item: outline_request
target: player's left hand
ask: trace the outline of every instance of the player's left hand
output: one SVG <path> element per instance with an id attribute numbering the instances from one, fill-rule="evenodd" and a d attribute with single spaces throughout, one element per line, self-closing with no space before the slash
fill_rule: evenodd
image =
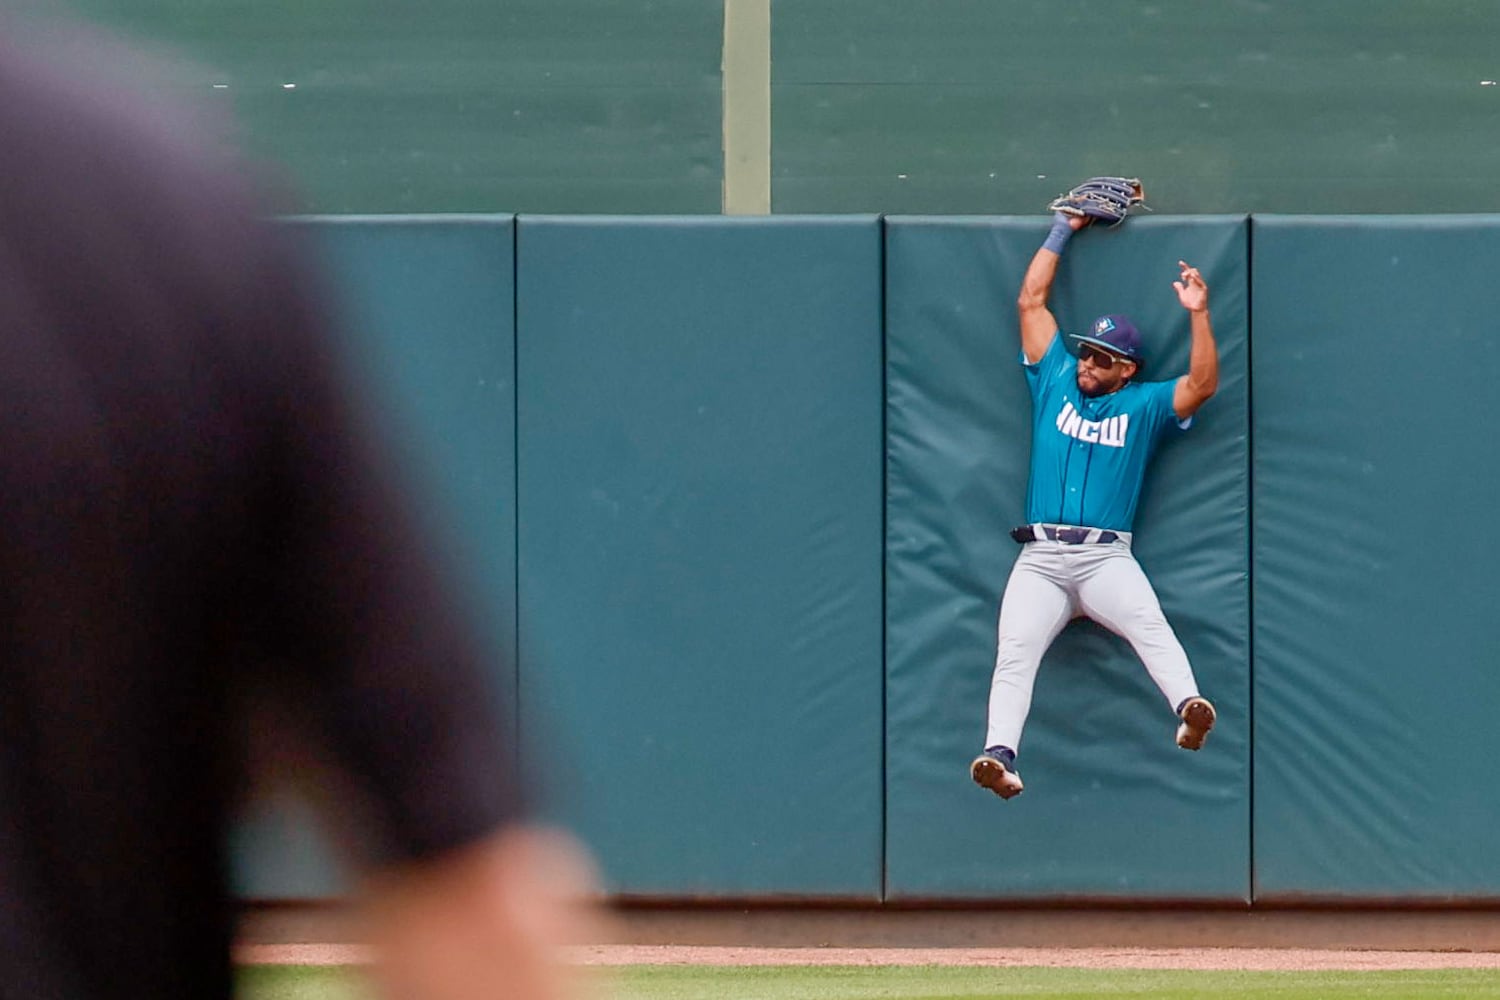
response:
<path id="1" fill-rule="evenodd" d="M 1198 269 L 1179 259 L 1179 266 L 1181 270 L 1181 278 L 1173 286 L 1183 307 L 1191 312 L 1199 312 L 1206 311 L 1208 307 L 1208 288 Z"/>

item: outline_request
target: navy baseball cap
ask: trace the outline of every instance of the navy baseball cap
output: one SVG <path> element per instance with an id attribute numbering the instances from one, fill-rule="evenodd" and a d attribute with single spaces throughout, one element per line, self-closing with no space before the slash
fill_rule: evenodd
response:
<path id="1" fill-rule="evenodd" d="M 1143 358 L 1140 333 L 1133 323 L 1123 315 L 1113 314 L 1100 317 L 1093 322 L 1089 334 L 1070 335 L 1076 346 L 1080 343 L 1093 345 L 1117 355 L 1139 363 Z"/>

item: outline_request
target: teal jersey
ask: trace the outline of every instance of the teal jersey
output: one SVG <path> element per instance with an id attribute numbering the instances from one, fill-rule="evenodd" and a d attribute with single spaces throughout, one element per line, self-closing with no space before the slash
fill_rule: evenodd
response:
<path id="1" fill-rule="evenodd" d="M 1026 516 L 1028 523 L 1056 523 L 1131 532 L 1148 461 L 1165 434 L 1188 428 L 1192 420 L 1179 421 L 1172 407 L 1176 381 L 1128 383 L 1114 393 L 1092 398 L 1084 396 L 1076 383 L 1076 358 L 1068 352 L 1061 333 L 1057 333 L 1043 357 L 1033 365 L 1021 356 L 1033 401 L 1033 432 Z"/>

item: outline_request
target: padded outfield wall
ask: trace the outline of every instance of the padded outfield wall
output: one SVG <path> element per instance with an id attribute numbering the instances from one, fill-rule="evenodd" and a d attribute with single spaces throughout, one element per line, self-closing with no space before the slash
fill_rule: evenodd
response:
<path id="1" fill-rule="evenodd" d="M 882 867 L 881 466 L 881 225 L 876 217 L 737 221 L 718 219 L 522 219 L 518 233 L 519 539 L 522 706 L 527 718 L 548 717 L 562 738 L 524 761 L 535 772 L 565 775 L 558 812 L 594 846 L 612 892 L 643 896 L 809 896 L 878 900 Z"/>
<path id="2" fill-rule="evenodd" d="M 1082 619 L 1067 628 L 1043 660 L 1020 759 L 1028 790 L 1005 804 L 970 783 L 966 765 L 982 746 L 1000 596 L 1019 549 L 1008 530 L 1023 521 L 1029 451 L 1031 401 L 1020 365 L 1014 294 L 1051 220 L 895 218 L 887 220 L 887 893 L 891 899 L 1186 898 L 1236 903 L 1249 900 L 1248 309 L 1248 228 L 1244 218 L 1141 219 L 1122 229 L 1075 238 L 1054 286 L 1051 306 L 1064 332 L 1085 330 L 1097 314 L 1127 311 L 1147 333 L 1144 379 L 1163 380 L 1187 370 L 1188 323 L 1172 288 L 1179 258 L 1198 264 L 1211 286 L 1221 358 L 1220 390 L 1182 437 L 1163 447 L 1141 502 L 1134 548 L 1221 718 L 1209 752 L 1185 755 L 1173 742 L 1176 719 L 1125 641 Z"/>
<path id="3" fill-rule="evenodd" d="M 1115 308 L 1133 312 L 1147 330 L 1151 379 L 1185 367 L 1186 324 L 1170 288 L 1179 256 L 1205 267 L 1224 359 L 1220 394 L 1160 457 L 1142 502 L 1137 549 L 1223 720 L 1202 754 L 1176 751 L 1166 707 L 1122 642 L 1085 622 L 1070 626 L 1045 661 L 1023 758 L 1027 794 L 1005 804 L 970 785 L 964 770 L 981 737 L 997 600 L 1016 549 L 1005 532 L 1020 516 L 1027 444 L 1027 395 L 1015 360 L 1014 286 L 1045 231 L 1044 218 L 842 217 L 762 220 L 504 217 L 312 220 L 364 372 L 428 490 L 427 513 L 445 537 L 460 538 L 473 592 L 502 651 L 531 770 L 556 779 L 549 813 L 577 829 L 599 855 L 608 889 L 619 897 L 879 901 L 1181 900 L 1220 904 L 1416 900 L 1435 904 L 1500 899 L 1500 862 L 1491 848 L 1500 799 L 1482 766 L 1500 742 L 1488 720 L 1500 696 L 1500 652 L 1488 629 L 1494 544 L 1485 525 L 1500 476 L 1484 408 L 1500 290 L 1487 273 L 1500 254 L 1500 223 L 1491 217 L 1145 217 L 1074 241 L 1052 302 L 1065 328 Z M 254 816 L 237 841 L 243 891 L 253 898 L 321 897 L 341 891 L 339 871 L 295 804 Z"/>
<path id="4" fill-rule="evenodd" d="M 1500 347 L 1499 217 L 1442 217 L 1258 217 L 1254 220 L 1255 634 L 1255 896 L 1270 901 L 1393 899 L 1442 902 L 1500 898 L 1500 791 L 1489 766 L 1500 746 L 1500 643 L 1495 632 L 1497 538 L 1492 529 L 1500 480 L 1500 451 L 1492 428 L 1493 358 Z"/>

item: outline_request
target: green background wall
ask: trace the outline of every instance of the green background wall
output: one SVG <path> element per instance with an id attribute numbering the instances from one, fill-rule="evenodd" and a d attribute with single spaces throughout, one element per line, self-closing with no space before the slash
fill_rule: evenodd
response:
<path id="1" fill-rule="evenodd" d="M 999 600 L 1019 548 L 1007 532 L 1024 520 L 1031 405 L 1021 368 L 1014 298 L 1027 265 L 1045 235 L 1047 220 L 898 218 L 887 221 L 888 462 L 887 521 L 887 879 L 890 898 L 1031 898 L 1067 896 L 1249 900 L 1249 723 L 1247 309 L 1247 224 L 1243 219 L 1139 220 L 1122 230 L 1086 232 L 1074 240 L 1057 278 L 1051 306 L 1064 331 L 1082 331 L 1102 312 L 1127 312 L 1146 333 L 1146 380 L 1167 380 L 1187 370 L 1187 318 L 1171 286 L 1180 258 L 1198 264 L 1210 285 L 1222 363 L 1220 392 L 1197 416 L 1190 432 L 1164 446 L 1142 499 L 1133 545 L 1221 718 L 1207 751 L 1188 755 L 1174 745 L 1176 718 L 1126 643 L 1088 622 L 1070 625 L 1044 660 L 1019 760 L 1028 791 L 1008 804 L 972 786 L 966 766 L 982 748 Z"/>
<path id="2" fill-rule="evenodd" d="M 170 46 L 186 58 L 161 80 L 164 89 L 233 116 L 253 154 L 283 164 L 302 190 L 308 211 L 333 213 L 486 212 L 718 212 L 722 173 L 719 69 L 723 35 L 721 5 L 700 0 L 423 0 L 229 0 L 80 0 L 77 9 L 141 39 Z"/>
<path id="3" fill-rule="evenodd" d="M 1086 175 L 1123 173 L 1144 178 L 1151 205 L 1166 213 L 1487 211 L 1500 208 L 1500 193 L 1483 195 L 1478 208 L 1469 192 L 1500 169 L 1500 151 L 1491 140 L 1500 112 L 1500 93 L 1490 40 L 1500 34 L 1500 6 L 1475 0 L 1231 0 L 1061 0 L 904 2 L 900 0 L 791 0 L 773 6 L 774 207 L 778 211 L 1028 214 Z"/>
<path id="4" fill-rule="evenodd" d="M 778 0 L 770 5 L 772 211 L 792 213 L 1027 214 L 1090 173 L 1124 173 L 1144 177 L 1151 203 L 1162 213 L 1500 211 L 1500 146 L 1491 141 L 1500 111 L 1493 39 L 1500 36 L 1500 6 L 1483 0 L 1017 0 Z M 77 10 L 148 39 L 174 45 L 193 59 L 169 87 L 238 114 L 252 150 L 285 163 L 318 212 L 716 213 L 723 171 L 720 77 L 723 41 L 722 0 L 436 0 L 421 4 L 358 0 L 74 0 Z"/>

